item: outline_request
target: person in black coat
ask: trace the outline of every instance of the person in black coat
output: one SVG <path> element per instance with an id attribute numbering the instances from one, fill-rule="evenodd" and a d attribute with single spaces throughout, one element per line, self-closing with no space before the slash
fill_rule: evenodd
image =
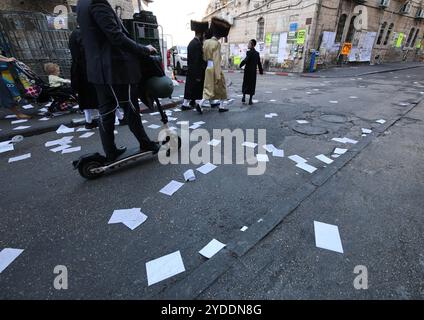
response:
<path id="1" fill-rule="evenodd" d="M 259 53 L 255 49 L 256 44 L 256 40 L 253 39 L 249 41 L 247 54 L 245 59 L 241 62 L 240 67 L 241 69 L 244 65 L 245 67 L 243 80 L 242 91 L 243 95 L 242 102 L 245 103 L 245 98 L 246 94 L 250 95 L 249 104 L 250 105 L 254 104 L 252 100 L 255 93 L 257 76 L 257 67 L 261 75 L 263 74 L 263 70 L 261 62 Z"/>
<path id="2" fill-rule="evenodd" d="M 187 56 L 188 68 L 185 86 L 184 101 L 181 110 L 189 110 L 193 107 L 200 108 L 196 102 L 196 100 L 202 100 L 205 72 L 207 65 L 203 58 L 203 40 L 205 32 L 208 30 L 209 26 L 208 22 L 198 22 L 191 20 L 191 30 L 195 32 L 195 36 L 188 45 L 188 54 Z"/>
<path id="3" fill-rule="evenodd" d="M 89 130 L 98 126 L 98 120 L 93 118 L 98 112 L 98 103 L 96 91 L 94 85 L 88 82 L 87 73 L 87 66 L 84 49 L 82 43 L 81 30 L 78 28 L 71 33 L 69 41 L 69 48 L 72 56 L 71 75 L 71 84 L 72 88 L 78 95 L 78 101 L 80 110 L 84 112 L 86 123 L 85 127 Z"/>
<path id="4" fill-rule="evenodd" d="M 141 72 L 140 57 L 149 55 L 156 52 L 155 48 L 151 45 L 143 46 L 132 40 L 128 32 L 107 0 L 79 0 L 77 7 L 77 20 L 80 27 L 87 65 L 87 80 L 95 85 L 99 103 L 100 123 L 100 134 L 104 150 L 108 161 L 112 161 L 125 152 L 126 148 L 116 148 L 114 137 L 115 111 L 120 107 L 124 108 L 125 117 L 132 132 L 138 140 L 141 151 L 152 151 L 156 154 L 159 150 L 159 145 L 151 141 L 147 135 L 142 125 L 139 109 L 137 88 L 141 78 Z"/>

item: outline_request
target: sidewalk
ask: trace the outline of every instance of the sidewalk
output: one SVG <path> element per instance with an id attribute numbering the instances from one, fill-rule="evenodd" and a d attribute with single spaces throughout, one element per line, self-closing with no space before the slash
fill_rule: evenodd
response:
<path id="1" fill-rule="evenodd" d="M 373 74 L 389 72 L 393 72 L 401 70 L 416 68 L 420 68 L 424 67 L 424 62 L 400 62 L 398 63 L 388 63 L 376 65 L 359 65 L 357 66 L 347 65 L 340 67 L 333 67 L 326 69 L 319 70 L 313 73 L 305 73 L 301 74 L 302 77 L 323 78 L 355 77 L 368 75 Z"/>
<path id="2" fill-rule="evenodd" d="M 46 108 L 45 106 L 32 103 L 33 108 L 31 109 L 23 110 L 25 114 L 31 115 L 34 118 L 18 123 L 11 123 L 19 119 L 13 118 L 6 118 L 11 115 L 6 109 L 2 108 L 0 110 L 0 141 L 6 141 L 17 135 L 28 137 L 54 131 L 61 125 L 64 125 L 68 127 L 75 127 L 85 125 L 84 115 L 76 109 L 75 112 L 58 113 L 57 116 L 51 117 L 45 117 L 40 109 Z M 185 86 L 180 86 L 175 88 L 172 100 L 167 99 L 163 99 L 162 105 L 165 109 L 177 107 L 181 102 L 180 93 Z M 153 112 L 145 107 L 141 110 L 141 114 Z M 15 129 L 21 127 L 23 128 L 18 130 Z"/>

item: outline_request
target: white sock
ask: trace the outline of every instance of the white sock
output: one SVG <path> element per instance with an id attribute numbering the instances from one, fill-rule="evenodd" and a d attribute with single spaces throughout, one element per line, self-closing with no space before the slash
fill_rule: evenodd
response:
<path id="1" fill-rule="evenodd" d="M 92 109 L 85 109 L 84 111 L 85 119 L 86 123 L 87 123 L 91 124 L 92 122 Z"/>
<path id="2" fill-rule="evenodd" d="M 223 104 L 224 103 L 221 99 L 219 102 L 219 108 L 222 109 L 224 107 Z"/>
<path id="3" fill-rule="evenodd" d="M 115 114 L 118 119 L 121 120 L 124 118 L 124 115 L 119 108 L 117 108 Z"/>
<path id="4" fill-rule="evenodd" d="M 189 100 L 188 99 L 184 99 L 183 104 L 183 106 L 188 107 L 189 105 Z"/>

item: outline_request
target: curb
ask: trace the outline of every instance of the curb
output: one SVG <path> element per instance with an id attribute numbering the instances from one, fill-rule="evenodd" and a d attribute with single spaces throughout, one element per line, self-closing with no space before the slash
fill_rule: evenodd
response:
<path id="1" fill-rule="evenodd" d="M 336 75 L 332 76 L 332 75 L 328 76 L 315 74 L 304 73 L 298 74 L 301 76 L 299 77 L 312 78 L 343 78 L 356 77 L 375 74 L 391 72 L 399 71 L 417 68 L 421 68 L 424 67 L 424 65 L 419 65 L 421 66 L 416 66 L 404 67 L 388 69 L 375 71 L 366 72 L 357 74 L 336 76 Z"/>
<path id="2" fill-rule="evenodd" d="M 264 74 L 269 75 L 287 76 L 293 76 L 297 75 L 294 73 L 284 72 L 274 71 L 276 72 L 270 71 L 268 72 L 264 72 Z M 231 74 L 240 73 L 244 73 L 244 70 L 225 70 L 222 72 Z"/>
<path id="3" fill-rule="evenodd" d="M 415 102 L 401 114 L 394 119 L 390 119 L 377 130 L 364 139 L 354 147 L 335 161 L 333 166 L 325 168 L 310 180 L 293 192 L 283 204 L 277 204 L 268 209 L 266 216 L 253 225 L 244 233 L 231 240 L 227 247 L 210 259 L 201 264 L 185 277 L 166 288 L 157 294 L 152 295 L 152 299 L 167 300 L 182 300 L 195 299 L 213 284 L 243 256 L 282 223 L 285 217 L 293 212 L 307 199 L 324 184 L 364 150 L 373 140 L 381 135 L 387 130 L 404 117 L 412 110 L 419 105 L 424 102 L 424 98 Z"/>

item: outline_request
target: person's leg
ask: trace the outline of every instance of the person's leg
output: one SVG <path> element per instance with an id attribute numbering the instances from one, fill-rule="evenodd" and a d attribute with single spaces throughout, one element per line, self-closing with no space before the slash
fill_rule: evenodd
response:
<path id="1" fill-rule="evenodd" d="M 189 105 L 189 99 L 184 99 L 181 109 L 181 110 L 186 111 L 186 110 L 190 110 L 192 108 Z"/>
<path id="2" fill-rule="evenodd" d="M 159 146 L 155 142 L 151 141 L 144 129 L 141 119 L 140 112 L 138 105 L 137 85 L 125 85 L 117 87 L 117 93 L 120 101 L 122 101 L 122 106 L 124 109 L 126 119 L 128 119 L 128 125 L 131 131 L 137 139 L 140 145 L 140 149 L 152 151 L 156 152 L 159 150 Z"/>
<path id="3" fill-rule="evenodd" d="M 245 98 L 245 94 L 243 94 L 242 101 L 242 103 L 245 103 L 246 102 Z"/>
<path id="4" fill-rule="evenodd" d="M 253 103 L 253 95 L 250 95 L 249 101 L 249 105 L 252 105 Z"/>
<path id="5" fill-rule="evenodd" d="M 99 128 L 102 143 L 104 151 L 108 160 L 114 160 L 121 152 L 116 148 L 114 134 L 115 124 L 115 111 L 117 107 L 118 103 L 115 97 L 111 86 L 107 85 L 96 85 L 96 90 L 98 98 L 100 119 Z"/>
<path id="6" fill-rule="evenodd" d="M 19 110 L 18 106 L 15 105 L 10 108 L 11 111 L 16 115 L 17 119 L 30 119 L 31 117 L 31 116 L 24 114 Z"/>
<path id="7" fill-rule="evenodd" d="M 88 129 L 92 129 L 98 127 L 98 119 L 94 117 L 98 116 L 98 111 L 95 109 L 85 109 L 84 112 L 86 124 L 85 123 L 85 128 Z"/>

